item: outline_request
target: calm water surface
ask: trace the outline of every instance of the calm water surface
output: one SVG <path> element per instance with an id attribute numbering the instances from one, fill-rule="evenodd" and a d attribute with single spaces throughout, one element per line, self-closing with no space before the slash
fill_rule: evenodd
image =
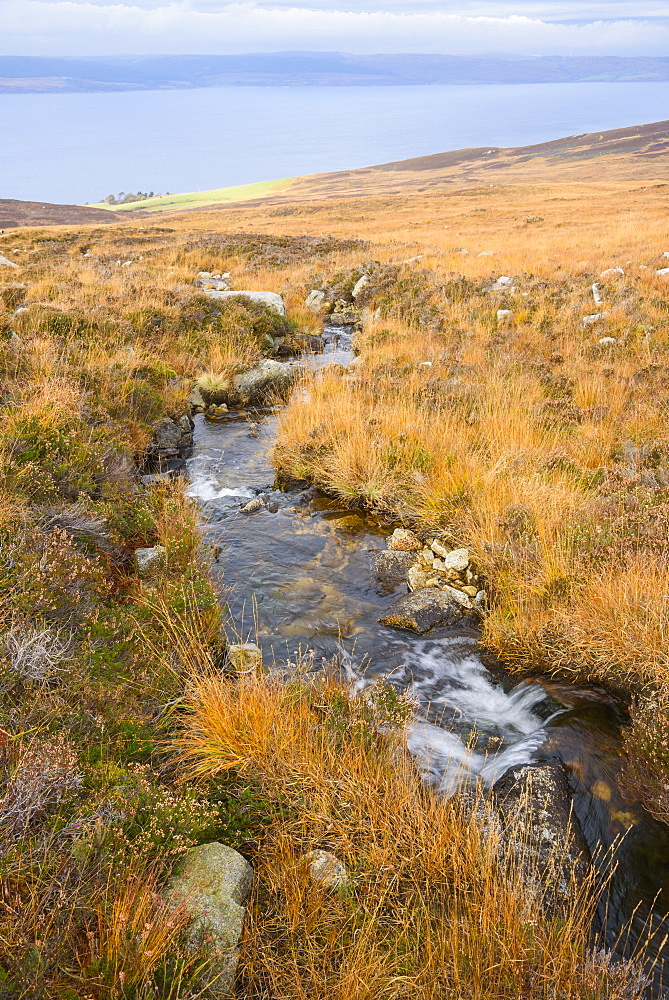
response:
<path id="1" fill-rule="evenodd" d="M 92 202 L 117 191 L 151 190 L 162 193 L 201 190 L 309 173 L 357 167 L 468 146 L 530 144 L 577 133 L 669 119 L 669 83 L 659 83 L 606 83 L 373 87 L 231 87 L 177 91 L 63 94 L 20 94 L 0 96 L 0 197 L 75 203 Z"/>

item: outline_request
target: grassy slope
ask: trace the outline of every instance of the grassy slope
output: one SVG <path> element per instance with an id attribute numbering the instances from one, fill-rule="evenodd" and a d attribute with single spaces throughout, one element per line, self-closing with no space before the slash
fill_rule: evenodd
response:
<path id="1" fill-rule="evenodd" d="M 112 205 L 102 202 L 89 207 L 104 208 L 116 212 L 149 213 L 210 207 L 217 205 L 266 197 L 290 187 L 293 180 L 292 178 L 280 179 L 205 191 L 159 196 L 142 201 L 119 205 Z"/>

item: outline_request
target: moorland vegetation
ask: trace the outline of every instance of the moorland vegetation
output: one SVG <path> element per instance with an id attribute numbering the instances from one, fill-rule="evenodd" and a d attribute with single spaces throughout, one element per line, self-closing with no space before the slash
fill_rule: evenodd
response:
<path id="1" fill-rule="evenodd" d="M 486 808 L 432 798 L 416 779 L 402 739 L 409 708 L 380 687 L 371 699 L 354 696 L 334 675 L 282 684 L 268 675 L 221 679 L 224 613 L 198 534 L 197 515 L 179 480 L 144 480 L 155 423 L 182 415 L 195 378 L 227 379 L 264 357 L 281 320 L 247 302 L 214 303 L 193 283 L 198 271 L 230 272 L 237 287 L 278 291 L 287 305 L 289 346 L 319 331 L 321 319 L 303 304 L 314 287 L 347 304 L 362 274 L 369 279 L 354 305 L 365 312 L 352 371 L 332 370 L 286 408 L 275 461 L 281 478 L 307 480 L 356 507 L 361 505 L 468 547 L 487 581 L 483 641 L 515 671 L 552 673 L 606 685 L 629 709 L 627 775 L 659 818 L 669 819 L 668 582 L 669 440 L 666 429 L 669 312 L 661 214 L 664 191 L 609 185 L 501 188 L 383 197 L 284 207 L 254 206 L 97 228 L 16 230 L 1 249 L 16 266 L 1 273 L 0 436 L 2 617 L 0 995 L 10 998 L 194 998 L 204 955 L 183 945 L 184 914 L 170 912 L 161 889 L 189 845 L 221 839 L 249 856 L 257 873 L 240 966 L 240 996 L 249 997 L 519 998 L 640 996 L 642 985 L 635 965 L 613 964 L 593 946 L 589 928 L 595 887 L 586 881 L 567 911 L 547 910 L 540 885 L 501 854 Z M 353 877 L 347 891 L 333 894 L 310 884 L 302 858 L 314 845 L 336 851 Z M 158 542 L 166 557 L 151 581 L 139 579 L 133 552 Z M 626 191 L 628 208 L 622 214 L 614 202 Z"/>

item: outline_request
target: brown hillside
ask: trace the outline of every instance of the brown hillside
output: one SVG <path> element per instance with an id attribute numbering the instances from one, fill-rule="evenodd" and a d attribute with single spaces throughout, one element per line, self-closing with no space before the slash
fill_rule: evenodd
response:
<path id="1" fill-rule="evenodd" d="M 0 229 L 6 229 L 21 226 L 44 225 L 63 225 L 112 222 L 116 219 L 113 213 L 105 210 L 74 205 L 65 205 L 9 199 L 0 199 Z"/>

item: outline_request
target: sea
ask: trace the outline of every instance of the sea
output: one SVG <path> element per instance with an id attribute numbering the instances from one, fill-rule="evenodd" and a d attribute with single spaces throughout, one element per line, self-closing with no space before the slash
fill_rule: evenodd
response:
<path id="1" fill-rule="evenodd" d="M 162 194 L 203 190 L 306 174 L 353 168 L 471 146 L 520 146 L 577 134 L 669 119 L 669 82 L 589 83 L 558 84 L 270 87 L 237 86 L 203 89 L 121 92 L 0 94 L 0 198 L 80 204 L 97 202 L 111 193 L 144 191 Z"/>

